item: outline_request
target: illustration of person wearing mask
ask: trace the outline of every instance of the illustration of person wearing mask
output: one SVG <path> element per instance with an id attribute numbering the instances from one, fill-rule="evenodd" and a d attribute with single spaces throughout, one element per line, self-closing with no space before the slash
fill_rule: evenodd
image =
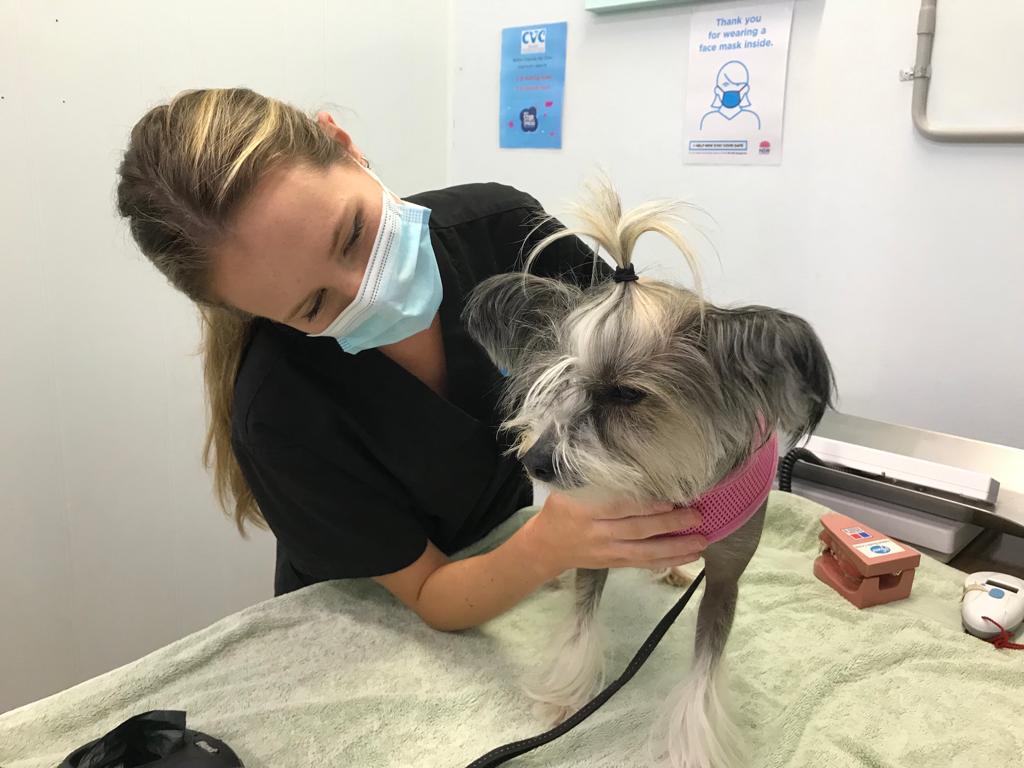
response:
<path id="1" fill-rule="evenodd" d="M 704 130 L 706 122 L 711 129 L 725 124 L 734 125 L 740 127 L 761 129 L 761 121 L 759 115 L 749 108 L 751 104 L 749 97 L 749 71 L 743 63 L 737 60 L 733 60 L 722 65 L 717 76 L 712 109 L 703 115 L 700 122 L 700 130 Z"/>

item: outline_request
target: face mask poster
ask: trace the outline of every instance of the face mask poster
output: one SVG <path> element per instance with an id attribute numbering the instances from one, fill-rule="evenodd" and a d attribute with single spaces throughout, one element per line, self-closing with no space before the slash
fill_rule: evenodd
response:
<path id="1" fill-rule="evenodd" d="M 686 163 L 778 165 L 781 161 L 783 118 L 789 42 L 794 2 L 790 1 L 719 7 L 692 14 L 686 101 L 684 158 Z"/>

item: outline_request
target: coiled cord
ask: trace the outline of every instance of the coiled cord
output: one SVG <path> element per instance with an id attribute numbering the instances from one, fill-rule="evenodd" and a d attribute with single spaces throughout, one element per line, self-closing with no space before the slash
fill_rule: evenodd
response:
<path id="1" fill-rule="evenodd" d="M 797 461 L 803 461 L 820 466 L 830 466 L 821 460 L 812 452 L 805 448 L 794 448 L 787 453 L 780 463 L 778 474 L 778 486 L 780 491 L 792 493 L 791 485 L 794 466 Z"/>

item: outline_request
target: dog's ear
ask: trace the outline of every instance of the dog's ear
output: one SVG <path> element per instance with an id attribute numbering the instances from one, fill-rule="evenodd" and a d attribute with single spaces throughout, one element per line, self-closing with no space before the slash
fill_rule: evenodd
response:
<path id="1" fill-rule="evenodd" d="M 496 366 L 507 371 L 514 371 L 523 354 L 549 348 L 556 342 L 558 326 L 580 297 L 582 291 L 574 285 L 554 279 L 519 273 L 507 273 L 491 277 L 483 281 L 471 292 L 462 315 L 465 324 L 470 334 L 486 351 Z"/>
<path id="2" fill-rule="evenodd" d="M 707 308 L 703 334 L 708 355 L 725 390 L 722 394 L 727 408 L 753 404 L 770 424 L 778 424 L 794 443 L 803 435 L 812 432 L 822 418 L 827 407 L 832 407 L 836 389 L 830 362 L 816 333 L 804 319 L 788 313 L 766 307 L 750 306 L 733 309 Z"/>

